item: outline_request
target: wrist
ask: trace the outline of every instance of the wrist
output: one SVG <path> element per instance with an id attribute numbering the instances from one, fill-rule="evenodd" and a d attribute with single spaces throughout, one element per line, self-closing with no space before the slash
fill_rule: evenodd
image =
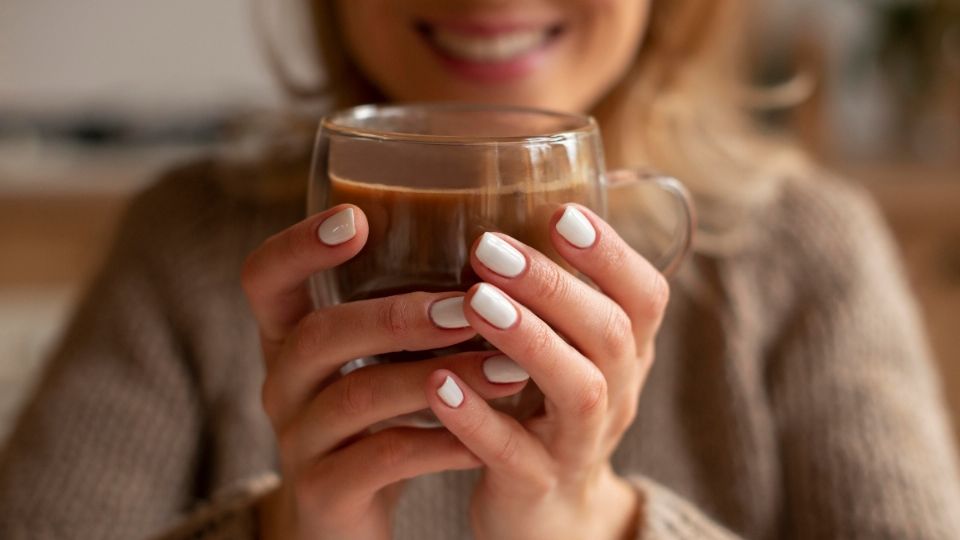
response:
<path id="1" fill-rule="evenodd" d="M 594 531 L 601 533 L 594 538 L 605 538 L 611 540 L 628 540 L 636 537 L 639 531 L 641 496 L 637 489 L 625 479 L 610 471 L 603 481 L 603 486 L 594 504 L 595 511 L 590 514 L 596 517 Z"/>

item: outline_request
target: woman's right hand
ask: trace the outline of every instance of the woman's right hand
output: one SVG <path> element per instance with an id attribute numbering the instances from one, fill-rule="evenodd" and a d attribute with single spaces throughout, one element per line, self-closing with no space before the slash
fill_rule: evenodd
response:
<path id="1" fill-rule="evenodd" d="M 388 419 L 428 407 L 422 388 L 428 375 L 441 368 L 452 370 L 488 399 L 517 393 L 525 383 L 492 384 L 483 376 L 482 361 L 493 353 L 468 353 L 410 363 L 369 366 L 337 379 L 338 368 L 352 359 L 401 350 L 426 350 L 449 346 L 469 339 L 476 334 L 470 327 L 441 328 L 429 316 L 432 304 L 460 293 L 414 293 L 349 303 L 313 311 L 306 284 L 310 274 L 337 266 L 357 254 L 367 241 L 368 227 L 364 214 L 354 206 L 342 205 L 309 218 L 267 239 L 244 263 L 242 284 L 258 323 L 266 373 L 262 394 L 263 405 L 277 436 L 283 480 L 281 487 L 260 506 L 261 535 L 265 538 L 304 539 L 382 539 L 391 538 L 391 516 L 402 480 L 438 471 L 475 468 L 481 463 L 447 430 L 392 428 L 369 434 L 368 427 Z"/>

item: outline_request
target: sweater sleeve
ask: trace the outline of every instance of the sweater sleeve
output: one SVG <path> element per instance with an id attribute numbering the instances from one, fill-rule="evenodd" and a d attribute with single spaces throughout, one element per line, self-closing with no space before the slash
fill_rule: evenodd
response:
<path id="1" fill-rule="evenodd" d="M 889 236 L 877 211 L 866 197 L 845 189 L 835 197 L 827 198 L 813 193 L 795 209 L 785 209 L 785 228 L 810 222 L 821 234 L 805 235 L 799 227 L 789 241 L 794 255 L 795 281 L 810 285 L 799 291 L 785 331 L 776 341 L 766 375 L 770 402 L 779 434 L 785 496 L 781 538 L 957 538 L 960 533 L 960 493 L 954 447 L 936 373 L 932 367 L 919 318 L 909 294 Z"/>
<path id="2" fill-rule="evenodd" d="M 260 500 L 280 486 L 280 477 L 270 472 L 259 477 L 251 479 L 230 492 L 221 494 L 214 500 L 195 509 L 187 516 L 175 525 L 154 538 L 154 540 L 254 540 L 259 537 L 259 524 L 257 514 L 257 505 Z"/>
<path id="3" fill-rule="evenodd" d="M 0 458 L 0 537 L 10 539 L 80 539 L 139 538 L 158 531 L 187 509 L 196 481 L 202 412 L 185 353 L 167 317 L 163 291 L 148 257 L 151 246 L 143 212 L 150 212 L 140 196 L 126 212 L 106 262 L 86 292 L 44 374 Z"/>
<path id="4" fill-rule="evenodd" d="M 637 540 L 735 540 L 737 536 L 707 516 L 692 504 L 678 496 L 667 488 L 644 476 L 631 476 L 630 481 L 639 492 L 641 503 L 639 518 Z"/>
<path id="5" fill-rule="evenodd" d="M 224 312 L 213 292 L 210 298 L 186 298 L 196 281 L 206 279 L 193 260 L 210 254 L 186 257 L 185 249 L 215 214 L 204 209 L 217 199 L 215 192 L 205 195 L 195 171 L 168 175 L 133 200 L 120 221 L 110 252 L 80 302 L 37 387 L 0 455 L 0 538 L 18 540 L 145 538 L 175 530 L 209 531 L 210 535 L 191 533 L 193 538 L 220 537 L 216 531 L 252 530 L 254 501 L 270 484 L 253 480 L 229 493 L 211 472 L 216 468 L 207 449 L 214 444 L 218 401 L 205 394 L 204 380 L 199 358 L 203 353 L 191 336 L 209 327 L 181 315 L 184 309 Z M 232 409 L 227 413 L 235 419 L 240 413 Z"/>

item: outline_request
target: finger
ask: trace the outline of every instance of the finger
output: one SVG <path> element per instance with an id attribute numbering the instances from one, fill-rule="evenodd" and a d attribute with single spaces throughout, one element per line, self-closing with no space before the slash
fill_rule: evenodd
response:
<path id="1" fill-rule="evenodd" d="M 610 382 L 626 378 L 623 359 L 636 357 L 636 347 L 629 317 L 613 300 L 573 275 L 536 250 L 506 235 L 485 232 L 475 243 L 471 260 L 473 267 L 481 279 L 495 285 L 540 316 L 596 364 Z"/>
<path id="2" fill-rule="evenodd" d="M 265 348 L 278 345 L 290 330 L 311 308 L 305 282 L 311 274 L 337 266 L 357 254 L 367 241 L 368 225 L 362 210 L 352 205 L 340 205 L 309 218 L 270 237 L 246 258 L 242 271 L 242 285 L 260 329 Z"/>
<path id="3" fill-rule="evenodd" d="M 524 490 L 542 491 L 549 483 L 552 458 L 541 442 L 515 419 L 490 407 L 466 381 L 451 370 L 440 369 L 432 373 L 424 385 L 424 392 L 432 410 L 442 424 L 488 467 L 491 481 L 505 483 L 513 493 L 524 494 Z"/>
<path id="4" fill-rule="evenodd" d="M 605 222 L 588 209 L 580 205 L 568 204 L 551 218 L 551 235 L 553 244 L 562 257 L 578 270 L 588 277 L 608 296 L 621 306 L 631 319 L 638 346 L 643 350 L 656 334 L 669 299 L 669 286 L 663 275 L 633 249 Z"/>
<path id="5" fill-rule="evenodd" d="M 482 283 L 470 288 L 463 312 L 474 329 L 495 347 L 523 367 L 542 391 L 546 399 L 547 413 L 557 412 L 556 417 L 562 435 L 556 444 L 574 451 L 581 448 L 583 440 L 590 441 L 601 428 L 607 409 L 607 384 L 603 375 L 595 365 L 553 331 L 547 324 L 526 307 L 516 302 L 493 285 Z"/>
<path id="6" fill-rule="evenodd" d="M 391 428 L 363 438 L 319 461 L 298 478 L 297 492 L 313 511 L 328 512 L 333 516 L 368 503 L 383 488 L 405 479 L 448 470 L 464 470 L 479 467 L 481 462 L 448 431 L 411 428 Z"/>
<path id="7" fill-rule="evenodd" d="M 279 355 L 267 364 L 267 376 L 263 389 L 263 405 L 276 425 L 280 425 L 305 403 L 324 381 L 348 361 L 375 355 L 406 350 L 415 351 L 443 348 L 468 340 L 476 334 L 462 317 L 463 296 L 458 293 L 428 293 L 418 292 L 354 302 L 328 307 L 311 313 L 302 319 L 286 340 Z"/>
<path id="8" fill-rule="evenodd" d="M 488 351 L 464 353 L 436 359 L 404 363 L 376 365 L 354 371 L 335 382 L 314 397 L 280 434 L 279 441 L 284 454 L 293 461 L 311 460 L 330 451 L 352 436 L 381 421 L 428 408 L 428 403 L 421 389 L 426 378 L 437 369 L 448 369 L 470 383 L 485 400 L 516 394 L 525 386 L 526 381 L 498 384 L 488 381 L 483 365 L 488 358 L 503 355 Z"/>

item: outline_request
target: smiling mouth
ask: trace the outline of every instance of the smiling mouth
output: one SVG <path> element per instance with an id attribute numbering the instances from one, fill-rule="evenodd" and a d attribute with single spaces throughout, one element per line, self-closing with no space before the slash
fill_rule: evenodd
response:
<path id="1" fill-rule="evenodd" d="M 478 64 L 501 64 L 519 60 L 545 48 L 557 40 L 564 32 L 564 25 L 558 24 L 536 27 L 494 29 L 488 28 L 462 28 L 419 21 L 415 26 L 417 31 L 435 51 L 449 59 Z"/>

